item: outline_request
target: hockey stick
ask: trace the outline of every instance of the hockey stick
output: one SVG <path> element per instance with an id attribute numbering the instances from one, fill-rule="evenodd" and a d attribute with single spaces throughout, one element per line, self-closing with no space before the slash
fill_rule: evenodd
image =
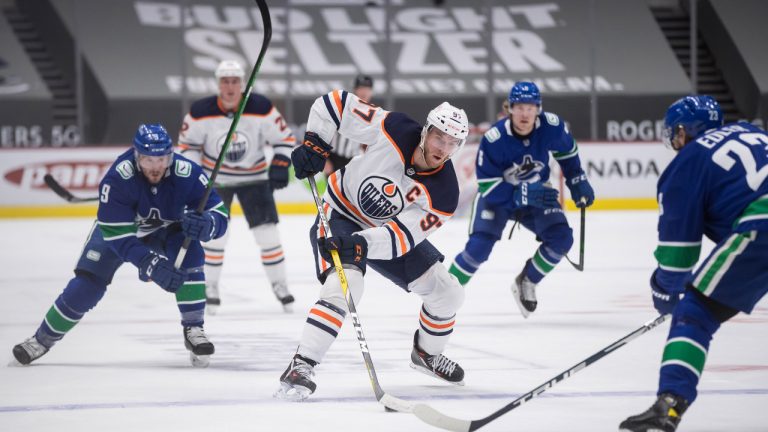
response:
<path id="1" fill-rule="evenodd" d="M 231 142 L 232 137 L 251 93 L 254 81 L 262 62 L 271 39 L 272 31 L 271 19 L 268 7 L 265 0 L 255 0 L 259 8 L 263 23 L 263 29 L 264 33 L 263 42 L 258 55 L 257 61 L 250 75 L 245 89 L 240 100 L 237 112 L 235 114 L 223 145 L 211 174 L 204 194 L 196 210 L 197 213 L 202 213 L 205 209 L 206 205 L 227 150 Z M 186 236 L 174 264 L 176 268 L 180 268 L 192 240 Z"/>
<path id="2" fill-rule="evenodd" d="M 94 197 L 90 197 L 84 198 L 74 196 L 71 192 L 66 189 L 54 179 L 54 177 L 50 174 L 45 174 L 44 181 L 49 188 L 53 191 L 59 196 L 65 200 L 70 203 L 78 203 L 96 201 L 100 198 L 98 196 Z"/>
<path id="3" fill-rule="evenodd" d="M 367 342 L 363 332 L 361 323 L 356 310 L 351 292 L 337 250 L 330 250 L 334 266 L 338 276 L 344 296 L 348 306 L 353 325 L 375 395 L 377 400 L 387 408 L 391 410 L 403 412 L 413 412 L 414 406 L 412 403 L 387 394 L 380 386 L 370 354 Z M 308 176 L 309 185 L 315 202 L 320 220 L 327 237 L 331 237 L 332 235 L 329 223 L 323 210 L 322 205 L 315 180 L 313 176 Z"/>
<path id="4" fill-rule="evenodd" d="M 583 271 L 584 267 L 584 258 L 585 236 L 585 215 L 586 207 L 582 207 L 580 210 L 580 237 L 579 256 L 579 260 L 578 264 L 575 263 L 566 255 L 567 260 L 573 267 L 579 271 Z"/>
<path id="5" fill-rule="evenodd" d="M 649 331 L 665 321 L 669 315 L 662 315 L 644 324 L 631 333 L 609 345 L 601 350 L 530 391 L 524 394 L 505 406 L 486 417 L 475 420 L 463 420 L 442 413 L 425 404 L 416 404 L 413 413 L 421 420 L 436 427 L 457 432 L 466 432 L 475 431 L 510 411 L 537 397 L 556 384 L 568 378 L 643 334 Z"/>

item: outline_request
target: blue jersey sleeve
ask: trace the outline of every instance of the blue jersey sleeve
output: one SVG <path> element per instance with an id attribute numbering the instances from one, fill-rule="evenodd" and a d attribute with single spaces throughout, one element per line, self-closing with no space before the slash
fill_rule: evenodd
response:
<path id="1" fill-rule="evenodd" d="M 658 245 L 654 254 L 658 263 L 657 282 L 665 289 L 673 293 L 678 293 L 684 290 L 683 284 L 694 268 L 701 252 L 701 240 L 704 233 L 705 199 L 705 187 L 703 182 L 694 182 L 690 180 L 698 177 L 696 170 L 701 169 L 706 161 L 699 160 L 705 153 L 692 146 L 686 146 L 675 158 L 659 180 L 658 193 L 658 200 L 660 212 L 658 223 Z"/>
<path id="2" fill-rule="evenodd" d="M 205 207 L 205 211 L 209 211 L 213 216 L 215 220 L 215 231 L 212 238 L 219 238 L 225 234 L 228 226 L 228 211 L 215 189 L 212 189 L 208 197 Z M 193 164 L 193 172 L 190 181 L 191 183 L 186 202 L 187 209 L 196 209 L 203 198 L 209 179 L 198 164 Z"/>
<path id="3" fill-rule="evenodd" d="M 542 114 L 542 123 L 548 124 L 548 136 L 549 149 L 554 159 L 558 162 L 565 177 L 569 180 L 582 174 L 583 172 L 578 152 L 578 146 L 576 141 L 570 133 L 564 122 L 556 114 L 546 112 Z"/>
<path id="4" fill-rule="evenodd" d="M 492 205 L 503 205 L 509 203 L 512 199 L 514 191 L 514 186 L 504 180 L 504 171 L 505 167 L 502 161 L 496 160 L 496 154 L 498 153 L 493 151 L 492 146 L 502 144 L 498 141 L 493 141 L 489 140 L 488 136 L 495 136 L 493 132 L 499 126 L 495 126 L 483 136 L 480 144 L 476 160 L 476 175 L 478 183 L 478 192 L 486 201 Z"/>

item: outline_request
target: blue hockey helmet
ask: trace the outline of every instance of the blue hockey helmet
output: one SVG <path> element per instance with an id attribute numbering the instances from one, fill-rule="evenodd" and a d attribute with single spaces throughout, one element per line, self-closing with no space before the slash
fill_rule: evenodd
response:
<path id="1" fill-rule="evenodd" d="M 541 107 L 542 103 L 541 93 L 535 83 L 527 81 L 519 81 L 513 85 L 509 93 L 508 99 L 510 107 L 516 103 L 523 103 L 534 104 Z"/>
<path id="2" fill-rule="evenodd" d="M 723 125 L 723 116 L 721 108 L 717 101 L 710 96 L 704 95 L 695 95 L 681 98 L 670 105 L 666 112 L 664 122 L 663 140 L 667 146 L 672 147 L 672 140 L 678 128 L 682 126 L 687 136 L 691 138 L 695 138 L 707 130 L 719 127 Z"/>
<path id="3" fill-rule="evenodd" d="M 135 134 L 133 142 L 134 148 L 138 154 L 146 156 L 161 156 L 170 155 L 173 151 L 173 143 L 165 128 L 159 124 L 141 124 Z"/>

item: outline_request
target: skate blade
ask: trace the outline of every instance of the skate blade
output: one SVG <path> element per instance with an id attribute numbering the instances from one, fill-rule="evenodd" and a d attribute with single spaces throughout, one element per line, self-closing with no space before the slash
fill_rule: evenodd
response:
<path id="1" fill-rule="evenodd" d="M 191 352 L 189 355 L 192 366 L 196 368 L 207 368 L 210 363 L 210 355 L 197 355 Z"/>
<path id="2" fill-rule="evenodd" d="M 274 398 L 287 401 L 294 402 L 301 402 L 307 399 L 310 395 L 311 391 L 305 387 L 301 386 L 292 386 L 288 384 L 281 382 L 280 384 L 281 386 L 273 395 Z"/>
<path id="3" fill-rule="evenodd" d="M 289 303 L 287 304 L 283 304 L 282 307 L 284 312 L 290 314 L 292 314 L 294 310 L 293 307 L 293 303 Z"/>
<path id="4" fill-rule="evenodd" d="M 9 360 L 7 364 L 7 367 L 25 367 L 30 365 L 25 365 L 19 362 L 16 358 L 12 356 Z"/>
<path id="5" fill-rule="evenodd" d="M 219 305 L 207 304 L 206 306 L 205 313 L 212 316 L 217 314 L 220 306 Z"/>
<path id="6" fill-rule="evenodd" d="M 443 378 L 429 370 L 421 366 L 415 364 L 411 361 L 410 366 L 411 368 L 426 375 L 434 377 L 438 379 L 443 382 L 458 386 L 465 386 L 464 380 L 456 382 L 449 381 Z"/>
<path id="7" fill-rule="evenodd" d="M 512 294 L 515 301 L 523 317 L 527 319 L 529 316 L 531 312 L 526 309 L 522 302 L 520 298 L 520 293 L 516 285 L 512 285 Z"/>

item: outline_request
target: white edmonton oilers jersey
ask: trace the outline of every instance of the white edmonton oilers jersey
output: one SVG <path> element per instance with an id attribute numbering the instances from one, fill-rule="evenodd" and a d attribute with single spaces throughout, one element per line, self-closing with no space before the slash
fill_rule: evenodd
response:
<path id="1" fill-rule="evenodd" d="M 295 137 L 278 110 L 272 104 L 270 100 L 260 94 L 251 94 L 229 145 L 216 180 L 217 185 L 223 186 L 267 180 L 269 165 L 264 152 L 264 145 L 271 145 L 275 154 L 281 154 L 289 157 L 295 143 Z M 233 112 L 224 112 L 216 95 L 197 100 L 191 107 L 189 113 L 185 116 L 178 141 L 177 152 L 200 164 L 209 176 L 214 168 L 232 122 Z"/>
<path id="2" fill-rule="evenodd" d="M 316 133 L 328 143 L 337 132 L 353 141 L 369 143 L 368 150 L 329 177 L 326 192 L 323 198 L 327 205 L 365 228 L 357 233 L 365 237 L 368 243 L 368 259 L 391 259 L 409 252 L 452 216 L 457 206 L 459 194 L 458 181 L 451 160 L 431 172 L 418 172 L 413 165 L 413 158 L 420 142 L 422 125 L 402 113 L 389 112 L 375 105 L 362 101 L 355 95 L 342 90 L 336 90 L 317 99 L 311 108 L 307 129 Z"/>

